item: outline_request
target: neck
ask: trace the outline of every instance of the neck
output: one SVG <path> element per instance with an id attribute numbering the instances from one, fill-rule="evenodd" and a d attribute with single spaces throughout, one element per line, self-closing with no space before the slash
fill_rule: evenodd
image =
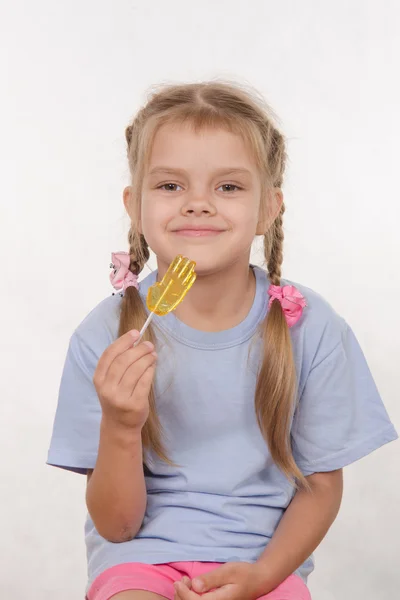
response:
<path id="1" fill-rule="evenodd" d="M 253 304 L 256 286 L 254 274 L 247 261 L 243 263 L 237 263 L 228 268 L 209 275 L 198 275 L 195 283 L 183 301 L 175 310 L 176 317 L 187 325 L 202 331 L 220 331 L 234 327 L 244 320 Z"/>

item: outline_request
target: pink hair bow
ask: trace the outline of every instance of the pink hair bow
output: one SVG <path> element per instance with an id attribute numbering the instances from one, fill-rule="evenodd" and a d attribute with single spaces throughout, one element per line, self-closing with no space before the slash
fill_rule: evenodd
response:
<path id="1" fill-rule="evenodd" d="M 109 267 L 114 270 L 110 274 L 110 279 L 111 283 L 116 290 L 122 289 L 125 291 L 129 286 L 133 286 L 138 290 L 138 276 L 132 273 L 129 269 L 130 261 L 130 255 L 126 252 L 121 251 L 116 253 L 112 253 L 112 262 Z"/>
<path id="2" fill-rule="evenodd" d="M 272 303 L 275 299 L 279 301 L 285 316 L 288 326 L 291 327 L 299 320 L 303 312 L 303 308 L 307 306 L 305 298 L 295 286 L 287 285 L 282 287 L 280 286 L 270 285 L 268 293 L 271 296 L 269 302 L 269 308 L 271 307 Z"/>

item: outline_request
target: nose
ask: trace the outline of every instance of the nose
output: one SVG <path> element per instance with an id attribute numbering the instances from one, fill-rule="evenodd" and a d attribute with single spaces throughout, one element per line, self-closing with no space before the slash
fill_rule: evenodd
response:
<path id="1" fill-rule="evenodd" d="M 206 193 L 200 193 L 196 194 L 192 193 L 186 197 L 183 205 L 181 211 L 183 215 L 188 216 L 202 216 L 204 215 L 209 216 L 213 216 L 217 213 L 216 208 Z"/>

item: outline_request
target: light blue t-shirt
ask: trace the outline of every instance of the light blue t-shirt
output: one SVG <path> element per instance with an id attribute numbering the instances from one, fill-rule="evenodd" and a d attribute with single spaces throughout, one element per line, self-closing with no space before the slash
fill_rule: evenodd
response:
<path id="1" fill-rule="evenodd" d="M 108 542 L 98 534 L 88 514 L 85 529 L 89 575 L 88 587 L 104 569 L 125 562 L 162 563 L 180 561 L 256 561 L 268 543 L 294 494 L 293 487 L 273 463 L 257 423 L 254 407 L 255 386 L 261 351 L 259 327 L 268 309 L 268 276 L 260 267 L 253 267 L 256 277 L 256 294 L 251 310 L 240 324 L 228 330 L 217 332 L 202 332 L 184 324 L 172 314 L 154 319 L 158 356 L 155 386 L 157 408 L 164 431 L 164 440 L 169 456 L 178 467 L 170 466 L 149 453 L 145 472 L 148 500 L 144 523 L 134 540 L 118 544 Z M 361 349 L 351 329 L 323 298 L 306 287 L 284 280 L 282 284 L 297 285 L 308 303 L 299 322 L 290 329 L 298 378 L 299 403 L 292 424 L 292 447 L 296 462 L 305 475 L 342 468 L 398 437 L 382 402 Z M 47 463 L 82 473 L 95 467 L 98 448 L 101 408 L 92 380 L 97 363 L 104 350 L 117 338 L 121 297 L 116 294 L 108 297 L 90 312 L 72 335 L 61 380 L 58 403 Z M 148 287 L 157 279 L 154 271 L 140 283 L 140 293 L 145 299 Z M 313 567 L 312 555 L 297 572 L 305 582 Z"/>

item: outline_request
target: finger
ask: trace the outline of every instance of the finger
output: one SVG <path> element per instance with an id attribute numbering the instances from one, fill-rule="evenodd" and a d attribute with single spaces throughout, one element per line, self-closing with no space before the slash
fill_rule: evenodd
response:
<path id="1" fill-rule="evenodd" d="M 174 600 L 183 600 L 182 596 L 180 596 L 178 592 L 175 590 Z"/>
<path id="2" fill-rule="evenodd" d="M 136 380 L 140 377 L 145 368 L 142 368 L 141 363 L 144 357 L 152 357 L 153 363 L 155 358 L 152 354 L 154 351 L 154 345 L 150 342 L 146 341 L 133 348 L 131 348 L 116 357 L 109 367 L 106 377 L 105 382 L 112 388 L 120 385 L 125 375 L 129 372 L 129 376 L 132 377 L 132 373 L 137 372 Z"/>
<path id="3" fill-rule="evenodd" d="M 139 338 L 139 332 L 136 330 L 131 330 L 121 336 L 114 342 L 108 346 L 99 359 L 96 369 L 96 384 L 102 384 L 106 376 L 108 370 L 111 364 L 117 356 L 121 354 L 133 346 L 133 343 Z"/>
<path id="4" fill-rule="evenodd" d="M 125 395 L 131 395 L 142 387 L 145 382 L 141 382 L 144 375 L 150 367 L 153 367 L 156 361 L 156 357 L 152 354 L 148 354 L 143 356 L 140 360 L 136 361 L 125 371 L 118 386 L 118 390 L 122 398 Z"/>
<path id="5" fill-rule="evenodd" d="M 203 600 L 243 600 L 243 596 L 237 596 L 237 585 L 236 588 L 236 595 L 235 592 L 235 586 L 231 584 L 228 584 L 208 592 L 202 594 L 196 595 L 197 598 L 201 598 Z M 191 598 L 187 600 L 192 600 Z"/>
<path id="6" fill-rule="evenodd" d="M 185 584 L 180 581 L 174 583 L 175 590 L 180 600 L 197 600 L 201 597 L 199 595 L 189 589 Z"/>
<path id="7" fill-rule="evenodd" d="M 232 571 L 233 567 L 228 563 L 214 569 L 211 571 L 193 579 L 192 582 L 192 589 L 199 593 L 203 593 L 215 588 L 218 588 L 229 583 L 232 583 Z"/>
<path id="8" fill-rule="evenodd" d="M 153 380 L 155 371 L 155 367 L 154 363 L 149 366 L 138 381 L 136 385 L 132 389 L 132 391 L 130 395 L 130 399 L 133 399 L 133 395 L 136 394 L 144 396 L 148 396 L 150 390 L 151 384 Z"/>
<path id="9" fill-rule="evenodd" d="M 185 576 L 184 575 L 180 581 L 180 583 L 181 583 L 189 589 L 191 589 L 191 581 L 189 577 Z M 175 593 L 174 600 L 183 600 L 182 598 L 176 589 L 175 588 Z"/>

